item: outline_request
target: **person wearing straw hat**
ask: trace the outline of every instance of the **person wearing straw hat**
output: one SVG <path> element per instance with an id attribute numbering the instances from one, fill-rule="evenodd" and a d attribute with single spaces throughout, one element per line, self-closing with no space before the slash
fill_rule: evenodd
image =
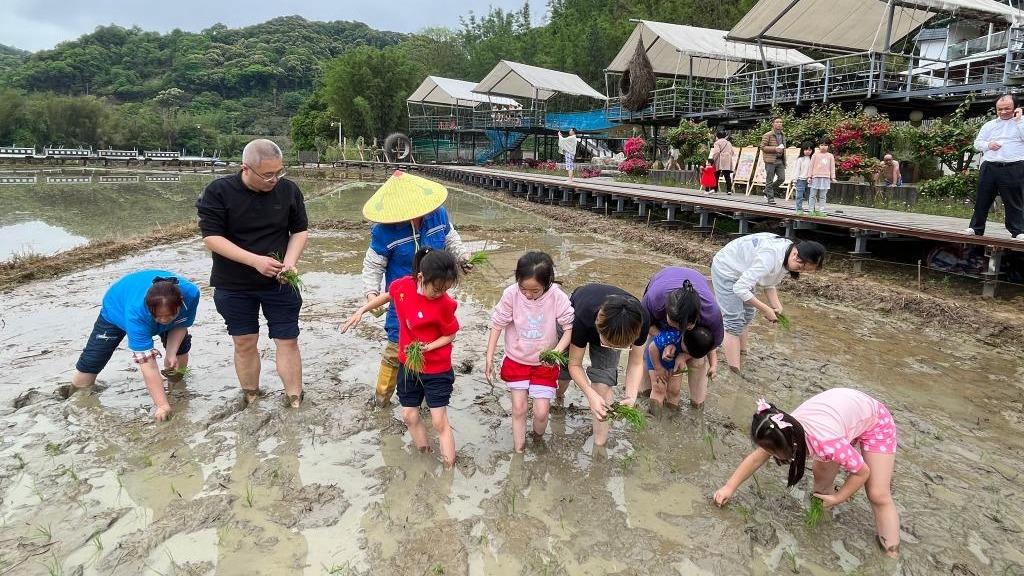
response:
<path id="1" fill-rule="evenodd" d="M 363 217 L 376 224 L 372 227 L 370 242 L 364 258 L 362 275 L 366 300 L 373 299 L 395 279 L 410 275 L 414 256 L 420 248 L 446 249 L 456 255 L 465 271 L 472 268 L 468 261 L 471 255 L 452 224 L 444 205 L 448 192 L 440 183 L 400 171 L 395 172 L 363 206 Z M 376 385 L 375 400 L 378 405 L 385 406 L 389 404 L 397 386 L 399 325 L 393 306 L 389 306 L 386 313 L 385 327 L 388 339 L 383 353 Z"/>

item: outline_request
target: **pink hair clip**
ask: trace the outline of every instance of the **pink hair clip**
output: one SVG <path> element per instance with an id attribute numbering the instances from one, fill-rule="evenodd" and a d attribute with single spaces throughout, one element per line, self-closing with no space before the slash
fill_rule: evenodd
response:
<path id="1" fill-rule="evenodd" d="M 776 413 L 769 417 L 778 427 L 781 430 L 792 426 L 793 425 L 783 420 L 783 413 Z"/>
<path id="2" fill-rule="evenodd" d="M 757 400 L 757 413 L 760 413 L 770 409 L 770 404 L 762 398 Z"/>

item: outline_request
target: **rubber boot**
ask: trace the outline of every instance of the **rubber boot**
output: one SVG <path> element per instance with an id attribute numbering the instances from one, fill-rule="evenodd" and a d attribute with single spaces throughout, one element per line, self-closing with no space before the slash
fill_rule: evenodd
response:
<path id="1" fill-rule="evenodd" d="M 377 405 L 381 406 L 385 406 L 389 405 L 397 385 L 397 378 L 399 365 L 397 358 L 398 348 L 396 343 L 389 342 L 384 351 L 382 357 L 376 386 L 375 397 Z"/>

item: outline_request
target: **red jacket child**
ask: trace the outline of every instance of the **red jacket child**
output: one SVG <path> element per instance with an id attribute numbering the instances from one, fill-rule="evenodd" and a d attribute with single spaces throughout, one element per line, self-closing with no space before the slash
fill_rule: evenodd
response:
<path id="1" fill-rule="evenodd" d="M 718 179 L 715 166 L 711 164 L 708 164 L 702 170 L 700 180 L 700 184 L 703 189 L 710 190 L 717 189 L 718 183 Z"/>

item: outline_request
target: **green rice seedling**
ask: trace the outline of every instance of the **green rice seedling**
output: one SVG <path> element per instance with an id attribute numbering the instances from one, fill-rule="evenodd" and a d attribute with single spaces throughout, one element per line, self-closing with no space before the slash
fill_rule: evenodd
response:
<path id="1" fill-rule="evenodd" d="M 17 469 L 22 470 L 26 468 L 27 464 L 23 458 L 18 452 L 13 455 L 17 462 Z"/>
<path id="2" fill-rule="evenodd" d="M 297 293 L 300 293 L 304 285 L 299 273 L 292 269 L 288 269 L 280 273 L 279 277 Z M 280 262 L 283 262 L 283 257 L 277 253 L 269 255 Z"/>
<path id="3" fill-rule="evenodd" d="M 556 365 L 567 366 L 568 362 L 568 353 L 557 351 L 553 349 L 543 350 L 539 355 L 540 362 L 549 365 Z"/>
<path id="4" fill-rule="evenodd" d="M 704 434 L 704 441 L 709 451 L 712 462 L 713 461 L 717 460 L 714 445 L 715 434 L 711 430 L 707 430 Z"/>
<path id="5" fill-rule="evenodd" d="M 162 375 L 171 380 L 177 382 L 187 378 L 191 378 L 192 374 L 192 369 L 186 366 L 181 366 L 171 369 L 165 369 L 161 371 Z"/>
<path id="6" fill-rule="evenodd" d="M 57 444 L 52 442 L 48 442 L 45 446 L 44 450 L 49 456 L 54 457 L 60 455 L 62 452 L 62 448 Z"/>
<path id="7" fill-rule="evenodd" d="M 431 573 L 436 576 L 442 576 L 446 573 L 444 567 L 440 564 L 436 564 L 431 568 Z"/>
<path id="8" fill-rule="evenodd" d="M 613 420 L 624 420 L 630 424 L 636 431 L 641 431 L 645 428 L 647 423 L 645 414 L 634 407 L 615 402 L 606 413 L 606 419 Z"/>
<path id="9" fill-rule="evenodd" d="M 786 314 L 779 312 L 776 315 L 778 322 L 779 326 L 786 331 L 790 331 L 792 327 L 792 322 Z"/>
<path id="10" fill-rule="evenodd" d="M 424 362 L 425 344 L 419 341 L 415 341 L 407 345 L 405 352 L 406 356 L 405 366 L 408 371 L 414 374 L 420 374 L 424 367 Z"/>
<path id="11" fill-rule="evenodd" d="M 489 259 L 488 253 L 482 250 L 472 254 L 467 263 L 473 266 L 476 266 L 488 263 Z"/>
<path id="12" fill-rule="evenodd" d="M 63 576 L 64 574 L 62 563 L 57 557 L 55 553 L 51 551 L 51 558 L 45 563 L 42 565 L 46 568 L 48 576 Z"/>
<path id="13" fill-rule="evenodd" d="M 253 508 L 255 499 L 254 487 L 251 482 L 247 483 L 245 496 L 245 500 L 246 504 L 249 508 Z"/>
<path id="14" fill-rule="evenodd" d="M 44 525 L 40 525 L 35 527 L 34 532 L 35 536 L 34 537 L 40 540 L 44 543 L 52 542 L 52 533 L 50 525 L 42 526 Z"/>
<path id="15" fill-rule="evenodd" d="M 809 506 L 805 514 L 805 527 L 809 530 L 815 529 L 825 514 L 825 508 L 822 500 L 816 496 L 812 496 Z"/>
<path id="16" fill-rule="evenodd" d="M 98 533 L 93 536 L 91 540 L 98 552 L 103 550 L 104 548 L 101 538 L 101 535 Z"/>
<path id="17" fill-rule="evenodd" d="M 219 546 L 224 546 L 227 540 L 230 535 L 230 525 L 225 524 L 218 527 L 216 531 L 218 543 Z"/>

